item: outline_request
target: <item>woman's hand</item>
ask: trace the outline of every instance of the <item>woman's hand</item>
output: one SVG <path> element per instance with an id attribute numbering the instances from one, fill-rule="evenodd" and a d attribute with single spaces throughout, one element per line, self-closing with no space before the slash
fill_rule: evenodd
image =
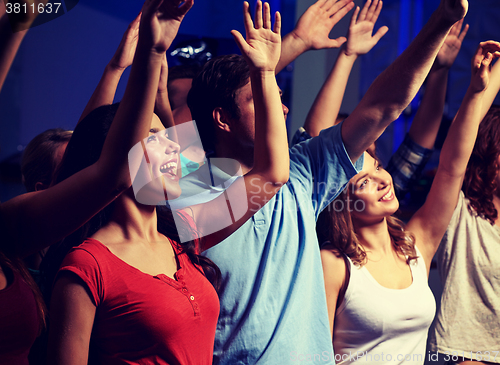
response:
<path id="1" fill-rule="evenodd" d="M 171 44 L 177 34 L 180 25 L 184 17 L 193 4 L 193 0 L 146 0 L 141 13 L 143 13 L 140 28 L 140 36 L 146 39 L 145 41 L 153 50 L 159 54 L 165 53 Z"/>

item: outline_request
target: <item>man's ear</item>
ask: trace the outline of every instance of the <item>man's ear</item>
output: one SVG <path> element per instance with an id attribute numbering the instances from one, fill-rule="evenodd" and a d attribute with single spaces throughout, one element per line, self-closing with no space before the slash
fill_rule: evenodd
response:
<path id="1" fill-rule="evenodd" d="M 45 190 L 49 187 L 48 186 L 41 182 L 37 182 L 35 185 L 35 191 L 38 191 Z"/>
<path id="2" fill-rule="evenodd" d="M 213 118 L 216 128 L 217 128 L 226 132 L 231 132 L 230 119 L 227 111 L 220 107 L 218 107 L 213 110 Z"/>

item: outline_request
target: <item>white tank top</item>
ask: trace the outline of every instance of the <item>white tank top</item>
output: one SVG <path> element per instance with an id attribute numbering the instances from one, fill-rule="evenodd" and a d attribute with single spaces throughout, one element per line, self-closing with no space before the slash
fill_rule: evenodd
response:
<path id="1" fill-rule="evenodd" d="M 429 287 L 425 263 L 417 248 L 418 259 L 410 264 L 412 276 L 412 284 L 404 289 L 392 289 L 384 287 L 377 282 L 365 267 L 355 266 L 349 258 L 350 274 L 348 286 L 343 300 L 336 312 L 334 327 L 334 340 L 335 360 L 336 364 L 423 364 L 425 359 L 426 342 L 428 331 L 434 317 L 436 306 L 434 297 Z"/>

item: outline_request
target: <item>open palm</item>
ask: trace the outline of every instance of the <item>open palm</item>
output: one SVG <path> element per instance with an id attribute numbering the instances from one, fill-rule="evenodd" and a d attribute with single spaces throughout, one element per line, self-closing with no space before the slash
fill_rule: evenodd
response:
<path id="1" fill-rule="evenodd" d="M 244 19 L 246 34 L 246 41 L 238 31 L 234 30 L 231 32 L 241 51 L 243 56 L 247 61 L 251 70 L 254 69 L 262 71 L 274 71 L 279 60 L 281 52 L 281 19 L 279 13 L 276 11 L 274 29 L 271 29 L 271 21 L 270 8 L 268 2 L 263 5 L 261 1 L 257 1 L 255 16 L 255 21 L 253 22 L 250 14 L 248 2 L 244 2 Z"/>
<path id="2" fill-rule="evenodd" d="M 346 50 L 347 55 L 363 55 L 370 51 L 387 32 L 389 27 L 384 26 L 379 29 L 376 34 L 372 35 L 374 27 L 382 8 L 382 1 L 378 0 L 368 0 L 361 11 L 359 7 L 356 8 L 351 20 L 347 37 Z"/>

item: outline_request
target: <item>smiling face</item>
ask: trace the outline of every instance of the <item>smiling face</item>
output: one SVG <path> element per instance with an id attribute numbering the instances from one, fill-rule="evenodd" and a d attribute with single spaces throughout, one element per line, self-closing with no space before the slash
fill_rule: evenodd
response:
<path id="1" fill-rule="evenodd" d="M 165 129 L 158 117 L 154 113 L 149 136 L 143 140 L 145 149 L 144 152 L 149 168 L 149 172 L 152 180 L 151 184 L 155 185 L 156 190 L 161 190 L 160 195 L 164 196 L 168 199 L 173 199 L 177 197 L 182 193 L 179 184 L 178 166 L 180 171 L 179 160 L 179 154 L 180 148 L 177 143 L 169 139 L 168 131 L 172 129 Z"/>
<path id="2" fill-rule="evenodd" d="M 349 190 L 351 206 L 351 212 L 353 221 L 358 220 L 365 223 L 378 222 L 395 213 L 399 207 L 399 203 L 395 195 L 391 175 L 381 167 L 378 161 L 365 152 L 364 157 L 364 165 L 363 170 L 352 178 L 349 183 Z"/>

